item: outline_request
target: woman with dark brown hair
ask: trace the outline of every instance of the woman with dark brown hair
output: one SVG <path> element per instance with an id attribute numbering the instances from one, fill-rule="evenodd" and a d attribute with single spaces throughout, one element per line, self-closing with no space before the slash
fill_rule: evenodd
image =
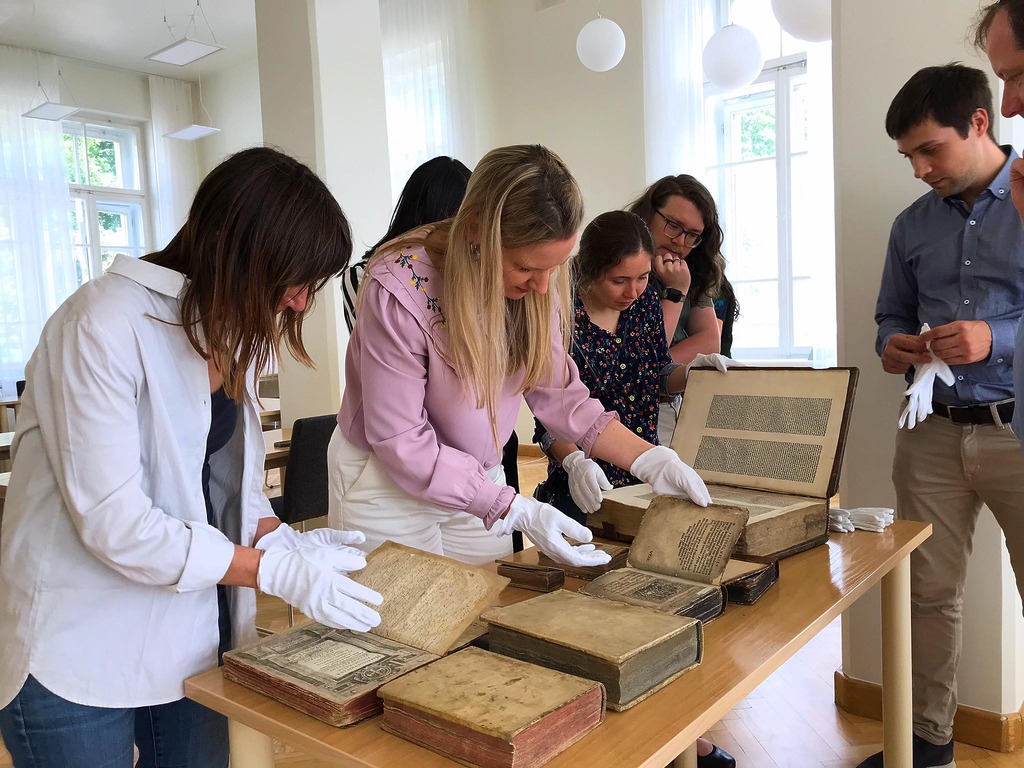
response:
<path id="1" fill-rule="evenodd" d="M 255 147 L 228 158 L 201 183 L 184 226 L 165 248 L 138 260 L 118 255 L 106 274 L 82 286 L 48 321 L 29 364 L 0 545 L 0 730 L 17 768 L 83 768 L 176 765 L 223 768 L 228 762 L 226 719 L 183 697 L 183 680 L 217 664 L 219 652 L 255 639 L 255 588 L 282 598 L 322 623 L 364 631 L 379 623 L 378 613 L 363 603 L 380 604 L 380 596 L 344 576 L 365 566 L 358 532 L 327 531 L 299 534 L 276 519 L 262 490 L 264 447 L 254 390 L 256 379 L 283 339 L 297 360 L 311 364 L 302 341 L 302 323 L 315 293 L 346 266 L 351 252 L 351 230 L 337 202 L 312 170 L 276 150 Z"/>

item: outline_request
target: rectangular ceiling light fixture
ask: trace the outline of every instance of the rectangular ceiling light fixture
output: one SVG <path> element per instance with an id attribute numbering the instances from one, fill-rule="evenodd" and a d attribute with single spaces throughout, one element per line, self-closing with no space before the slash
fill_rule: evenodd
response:
<path id="1" fill-rule="evenodd" d="M 164 134 L 165 138 L 175 139 L 189 141 L 193 141 L 211 134 L 219 132 L 221 129 L 215 127 L 195 124 Z"/>
<path id="2" fill-rule="evenodd" d="M 198 41 L 185 37 L 149 55 L 145 59 L 178 66 L 185 66 L 216 52 L 222 50 L 222 46 Z"/>
<path id="3" fill-rule="evenodd" d="M 78 111 L 78 107 L 65 105 L 55 102 L 46 101 L 23 113 L 23 117 L 39 119 L 50 121 L 59 121 Z"/>

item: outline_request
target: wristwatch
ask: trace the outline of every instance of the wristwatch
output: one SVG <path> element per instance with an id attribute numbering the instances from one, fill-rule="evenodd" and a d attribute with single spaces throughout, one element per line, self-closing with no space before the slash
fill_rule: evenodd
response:
<path id="1" fill-rule="evenodd" d="M 555 437 L 548 432 L 545 432 L 540 439 L 539 445 L 543 453 L 552 459 L 550 451 L 555 441 Z"/>
<path id="2" fill-rule="evenodd" d="M 684 294 L 679 290 L 675 288 L 666 288 L 663 292 L 662 299 L 680 304 L 684 299 Z"/>

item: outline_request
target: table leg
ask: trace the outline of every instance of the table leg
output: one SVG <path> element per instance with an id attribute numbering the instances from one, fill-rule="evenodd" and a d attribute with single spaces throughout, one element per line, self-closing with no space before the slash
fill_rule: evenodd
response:
<path id="1" fill-rule="evenodd" d="M 696 768 L 697 762 L 697 754 L 696 743 L 693 743 L 679 756 L 673 760 L 672 768 Z"/>
<path id="2" fill-rule="evenodd" d="M 253 729 L 235 720 L 229 719 L 228 723 L 230 747 L 230 760 L 232 768 L 274 768 L 274 757 L 273 742 L 271 737 Z"/>
<path id="3" fill-rule="evenodd" d="M 881 579 L 882 619 L 882 684 L 883 706 L 883 747 L 887 765 L 908 766 L 912 765 L 912 709 L 910 559 L 908 555 Z"/>

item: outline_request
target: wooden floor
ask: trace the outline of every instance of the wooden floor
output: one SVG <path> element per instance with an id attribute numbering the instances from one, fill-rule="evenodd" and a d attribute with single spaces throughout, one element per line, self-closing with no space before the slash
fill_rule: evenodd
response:
<path id="1" fill-rule="evenodd" d="M 845 714 L 833 705 L 833 673 L 841 665 L 841 644 L 840 625 L 838 619 L 709 731 L 708 737 L 735 756 L 739 768 L 832 768 L 856 766 L 862 759 L 881 748 L 881 726 L 879 722 Z M 1024 752 L 1000 754 L 957 743 L 955 757 L 958 768 L 1024 768 Z M 258 603 L 258 625 L 275 630 L 287 626 L 287 613 L 282 601 L 261 594 Z M 277 764 L 289 768 L 328 768 L 328 764 L 310 759 L 290 749 L 280 747 Z M 544 464 L 540 459 L 522 459 L 520 463 L 521 487 L 530 491 L 543 476 Z M 9 766 L 10 762 L 0 746 L 0 766 Z"/>

